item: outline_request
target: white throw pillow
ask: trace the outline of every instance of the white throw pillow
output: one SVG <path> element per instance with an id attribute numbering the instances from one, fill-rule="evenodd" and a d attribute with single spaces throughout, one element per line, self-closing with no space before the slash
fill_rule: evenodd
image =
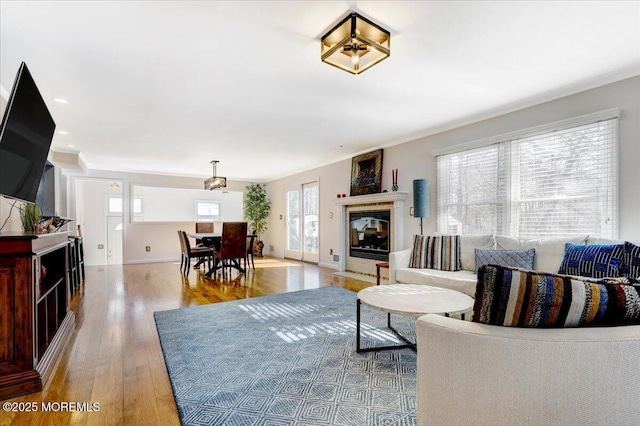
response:
<path id="1" fill-rule="evenodd" d="M 461 269 L 474 272 L 476 271 L 475 249 L 495 249 L 495 239 L 493 235 L 467 235 L 469 236 L 462 235 L 460 238 L 460 247 Z"/>
<path id="2" fill-rule="evenodd" d="M 589 237 L 586 242 L 587 245 L 605 245 L 620 244 L 624 244 L 624 240 L 616 240 L 601 238 Z"/>
<path id="3" fill-rule="evenodd" d="M 534 270 L 557 274 L 560 266 L 564 257 L 566 243 L 577 244 L 585 244 L 588 237 L 588 235 L 573 237 L 564 237 L 537 239 L 520 239 L 515 237 L 495 236 L 497 249 L 522 249 L 535 248 L 535 253 Z"/>

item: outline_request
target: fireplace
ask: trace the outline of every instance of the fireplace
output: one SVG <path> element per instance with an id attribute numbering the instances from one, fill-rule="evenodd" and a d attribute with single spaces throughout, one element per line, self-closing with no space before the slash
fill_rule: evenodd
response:
<path id="1" fill-rule="evenodd" d="M 349 212 L 349 256 L 366 259 L 388 261 L 391 243 L 391 214 L 390 210 L 377 210 L 373 211 L 359 211 Z"/>
<path id="2" fill-rule="evenodd" d="M 404 203 L 408 194 L 404 192 L 385 192 L 381 193 L 337 198 L 336 203 L 340 208 L 340 251 L 338 256 L 333 259 L 338 263 L 338 270 L 372 276 L 376 277 L 376 264 L 388 261 L 390 252 L 405 248 L 403 238 L 403 223 L 406 219 L 404 213 Z"/>

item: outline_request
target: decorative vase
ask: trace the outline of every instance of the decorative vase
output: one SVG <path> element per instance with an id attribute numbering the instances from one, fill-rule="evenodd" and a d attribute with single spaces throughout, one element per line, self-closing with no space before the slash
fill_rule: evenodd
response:
<path id="1" fill-rule="evenodd" d="M 393 169 L 392 172 L 392 192 L 397 192 L 398 190 L 398 169 Z"/>
<path id="2" fill-rule="evenodd" d="M 263 257 L 263 254 L 264 242 L 260 241 L 256 241 L 253 248 L 254 254 L 254 256 L 261 257 Z"/>

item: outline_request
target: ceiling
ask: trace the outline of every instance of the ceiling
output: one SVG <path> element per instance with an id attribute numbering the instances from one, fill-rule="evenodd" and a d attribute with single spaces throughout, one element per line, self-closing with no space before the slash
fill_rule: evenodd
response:
<path id="1" fill-rule="evenodd" d="M 89 168 L 200 177 L 211 176 L 210 160 L 219 160 L 217 173 L 232 179 L 266 181 L 417 138 L 614 81 L 640 74 L 640 2 L 542 2 L 276 1 L 249 2 L 165 1 L 107 1 L 29 2 L 0 1 L 0 78 L 3 96 L 7 97 L 21 61 L 26 61 L 58 126 L 68 134 L 55 134 L 52 146 L 56 151 L 79 152 Z M 352 75 L 320 62 L 319 39 L 349 11 L 356 11 L 391 31 L 391 57 L 360 75 Z M 54 98 L 66 99 L 68 103 L 57 103 Z"/>

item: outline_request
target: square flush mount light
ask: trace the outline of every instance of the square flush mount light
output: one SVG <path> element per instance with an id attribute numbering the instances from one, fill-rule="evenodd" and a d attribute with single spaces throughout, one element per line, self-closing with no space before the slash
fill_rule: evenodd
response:
<path id="1" fill-rule="evenodd" d="M 390 33 L 378 25 L 356 13 L 351 13 L 321 38 L 321 57 L 322 61 L 353 74 L 358 74 L 370 68 L 390 56 Z"/>

